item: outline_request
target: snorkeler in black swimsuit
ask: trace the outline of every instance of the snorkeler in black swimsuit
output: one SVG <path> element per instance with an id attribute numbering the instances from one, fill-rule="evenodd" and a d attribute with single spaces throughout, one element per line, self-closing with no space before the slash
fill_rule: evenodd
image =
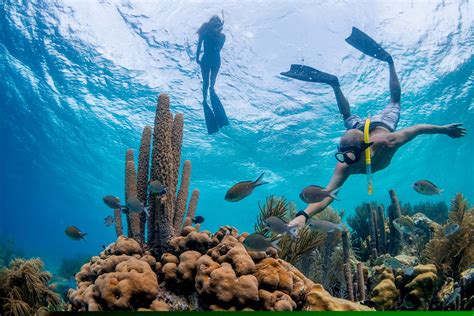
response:
<path id="1" fill-rule="evenodd" d="M 222 32 L 223 26 L 223 21 L 217 16 L 213 16 L 209 21 L 202 24 L 198 31 L 199 38 L 196 55 L 196 62 L 200 65 L 203 81 L 202 91 L 203 95 L 203 103 L 206 122 L 208 133 L 211 134 L 218 131 L 219 128 L 229 124 L 225 111 L 216 94 L 214 88 L 216 80 L 221 64 L 220 52 L 224 45 L 226 37 Z M 213 113 L 207 104 L 207 97 L 209 89 Z M 204 52 L 201 59 L 199 59 L 202 46 L 204 46 Z"/>

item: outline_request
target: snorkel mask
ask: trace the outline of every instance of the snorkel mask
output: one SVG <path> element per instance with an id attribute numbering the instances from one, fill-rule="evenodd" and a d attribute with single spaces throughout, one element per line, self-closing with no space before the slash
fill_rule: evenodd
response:
<path id="1" fill-rule="evenodd" d="M 338 147 L 338 151 L 335 155 L 336 160 L 337 160 L 342 163 L 346 163 L 346 164 L 350 165 L 354 164 L 359 161 L 361 157 L 363 152 L 373 144 L 373 142 L 369 142 L 371 143 L 363 143 L 360 147 L 358 146 Z"/>

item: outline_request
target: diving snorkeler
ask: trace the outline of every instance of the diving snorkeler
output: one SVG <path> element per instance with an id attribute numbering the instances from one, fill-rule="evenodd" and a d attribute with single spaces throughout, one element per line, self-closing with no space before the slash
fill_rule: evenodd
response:
<path id="1" fill-rule="evenodd" d="M 370 146 L 372 154 L 372 173 L 386 168 L 390 164 L 391 160 L 398 149 L 419 135 L 426 134 L 445 134 L 452 138 L 463 137 L 466 133 L 466 129 L 459 123 L 441 126 L 426 124 L 418 124 L 396 132 L 396 128 L 400 117 L 400 103 L 401 89 L 392 57 L 382 47 L 366 34 L 354 27 L 351 34 L 345 41 L 363 53 L 367 55 L 387 63 L 389 67 L 390 79 L 389 85 L 391 100 L 387 107 L 376 115 L 372 117 L 369 132 L 370 137 L 368 145 L 364 141 L 363 133 L 365 121 L 359 117 L 350 113 L 349 103 L 343 94 L 337 77 L 304 65 L 291 65 L 291 70 L 280 74 L 285 76 L 304 81 L 323 83 L 330 85 L 334 91 L 339 110 L 343 117 L 345 126 L 347 130 L 341 138 L 336 156 L 338 162 L 332 177 L 326 189 L 328 192 L 341 187 L 351 174 L 366 174 L 365 157 L 365 149 Z M 329 195 L 320 202 L 309 204 L 305 210 L 297 213 L 295 218 L 287 225 L 291 226 L 303 226 L 309 218 L 323 210 L 334 200 Z"/>
<path id="2" fill-rule="evenodd" d="M 203 82 L 202 86 L 203 100 L 203 104 L 206 123 L 209 134 L 217 132 L 219 128 L 229 124 L 225 111 L 216 93 L 214 88 L 216 80 L 221 64 L 220 52 L 225 42 L 225 36 L 222 32 L 224 21 L 214 14 L 208 22 L 203 23 L 197 32 L 199 37 L 196 54 L 196 63 L 200 64 Z M 213 112 L 208 106 L 207 101 L 208 89 L 210 95 Z M 202 58 L 199 60 L 202 46 L 204 46 L 204 52 Z"/>

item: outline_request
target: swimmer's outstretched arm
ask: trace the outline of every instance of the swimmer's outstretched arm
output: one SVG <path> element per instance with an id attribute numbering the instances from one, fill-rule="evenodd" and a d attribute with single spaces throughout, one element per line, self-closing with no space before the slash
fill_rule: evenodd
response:
<path id="1" fill-rule="evenodd" d="M 335 169 L 332 177 L 329 183 L 326 188 L 327 191 L 331 191 L 337 188 L 341 187 L 348 178 L 350 174 L 349 166 L 344 163 L 338 163 Z M 328 205 L 332 203 L 333 198 L 327 197 L 320 202 L 309 204 L 304 211 L 311 217 L 319 213 L 325 209 Z M 296 225 L 301 227 L 305 225 L 306 219 L 302 214 L 288 223 L 289 226 L 293 226 Z"/>
<path id="2" fill-rule="evenodd" d="M 466 133 L 466 129 L 462 127 L 462 123 L 454 123 L 442 126 L 427 124 L 420 124 L 412 126 L 390 134 L 389 138 L 391 143 L 396 146 L 401 146 L 407 143 L 413 139 L 417 136 L 424 134 L 445 134 L 452 138 L 456 138 L 463 137 Z"/>

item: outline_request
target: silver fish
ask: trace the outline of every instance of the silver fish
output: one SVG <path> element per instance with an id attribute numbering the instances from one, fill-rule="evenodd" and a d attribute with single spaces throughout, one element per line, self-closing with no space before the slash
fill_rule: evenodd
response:
<path id="1" fill-rule="evenodd" d="M 404 274 L 410 276 L 414 273 L 414 269 L 413 267 L 402 264 L 398 259 L 394 258 L 389 258 L 384 260 L 383 264 L 388 267 L 394 270 L 401 269 Z"/>
<path id="2" fill-rule="evenodd" d="M 315 185 L 311 185 L 304 188 L 299 195 L 302 200 L 306 203 L 310 204 L 311 203 L 316 203 L 320 202 L 326 198 L 329 197 L 334 198 L 332 199 L 338 200 L 338 199 L 336 195 L 340 189 L 341 188 L 337 188 L 331 191 L 327 191 L 326 188 L 324 188 L 320 186 Z"/>
<path id="3" fill-rule="evenodd" d="M 337 230 L 342 231 L 344 230 L 344 227 L 342 223 L 337 224 L 329 221 L 323 220 L 311 220 L 307 222 L 311 230 L 321 232 L 327 233 L 329 232 L 333 232 Z"/>
<path id="4" fill-rule="evenodd" d="M 272 241 L 266 238 L 262 235 L 257 233 L 253 233 L 255 234 L 248 235 L 243 242 L 244 246 L 249 250 L 254 251 L 266 251 L 269 247 L 273 247 L 277 249 L 277 250 L 281 250 L 278 246 L 279 239 Z"/>
<path id="5" fill-rule="evenodd" d="M 160 181 L 156 180 L 149 182 L 148 188 L 150 192 L 154 194 L 161 195 L 166 194 L 167 190 L 167 187 L 163 185 L 162 184 Z"/>
<path id="6" fill-rule="evenodd" d="M 389 259 L 385 259 L 383 263 L 384 265 L 391 268 L 395 270 L 403 267 L 402 263 L 398 260 L 395 258 L 387 258 Z"/>
<path id="7" fill-rule="evenodd" d="M 275 216 L 271 216 L 264 220 L 267 229 L 268 229 L 273 233 L 279 235 L 287 234 L 291 236 L 293 238 L 297 238 L 296 234 L 297 226 L 288 226 L 284 221 L 279 218 Z"/>
<path id="8" fill-rule="evenodd" d="M 427 180 L 419 180 L 413 184 L 413 187 L 415 191 L 421 194 L 428 195 L 439 195 L 444 191 L 443 189 L 439 189 L 435 184 Z"/>
<path id="9" fill-rule="evenodd" d="M 126 208 L 127 207 L 129 213 L 132 212 L 138 212 L 136 213 L 146 212 L 147 210 L 148 209 L 144 207 L 142 202 L 139 201 L 138 198 L 134 197 L 132 197 L 127 200 Z"/>
<path id="10" fill-rule="evenodd" d="M 104 223 L 106 227 L 108 227 L 112 225 L 112 223 L 113 225 L 115 221 L 114 217 L 109 215 L 109 217 L 108 215 L 105 219 L 104 217 Z"/>
<path id="11" fill-rule="evenodd" d="M 231 187 L 227 192 L 225 196 L 225 200 L 232 202 L 236 202 L 241 200 L 246 197 L 252 193 L 255 187 L 265 184 L 269 183 L 268 182 L 262 181 L 264 174 L 263 172 L 255 181 L 243 181 L 236 184 Z"/>
<path id="12" fill-rule="evenodd" d="M 421 229 L 415 227 L 413 223 L 409 220 L 405 218 L 401 217 L 403 218 L 398 218 L 392 221 L 392 222 L 394 226 L 399 232 L 404 233 L 409 235 L 413 235 L 417 234 L 422 233 Z"/>
<path id="13" fill-rule="evenodd" d="M 110 208 L 115 209 L 120 209 L 121 207 L 120 203 L 120 199 L 111 195 L 106 195 L 108 196 L 104 196 L 103 199 L 104 203 Z"/>
<path id="14" fill-rule="evenodd" d="M 459 224 L 453 223 L 445 227 L 444 232 L 446 236 L 449 236 L 454 234 L 458 232 L 460 228 Z"/>

